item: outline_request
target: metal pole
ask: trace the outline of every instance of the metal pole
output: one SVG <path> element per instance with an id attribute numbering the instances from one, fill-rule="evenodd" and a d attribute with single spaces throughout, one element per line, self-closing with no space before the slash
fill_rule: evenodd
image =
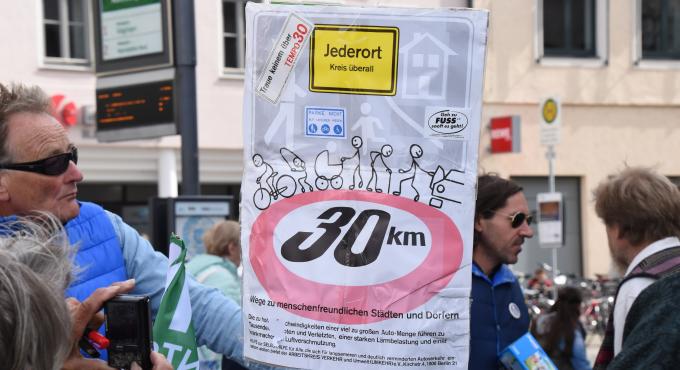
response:
<path id="1" fill-rule="evenodd" d="M 553 144 L 548 147 L 547 157 L 549 161 L 549 191 L 551 192 L 555 192 L 555 184 L 554 165 L 554 161 L 555 155 L 554 148 Z"/>
<path id="2" fill-rule="evenodd" d="M 177 91 L 176 96 L 177 118 L 179 123 L 181 138 L 182 188 L 181 195 L 196 195 L 200 194 L 199 180 L 197 126 L 196 89 L 196 77 L 195 73 L 196 61 L 196 51 L 194 5 L 194 0 L 174 0 L 173 13 L 175 36 L 175 58 Z"/>
<path id="3" fill-rule="evenodd" d="M 555 154 L 553 145 L 549 145 L 547 150 L 546 156 L 548 160 L 549 170 L 549 190 L 551 193 L 555 192 L 555 185 L 554 162 Z M 552 246 L 552 260 L 553 290 L 553 299 L 557 300 L 557 286 L 555 282 L 555 279 L 558 274 L 557 259 L 557 246 Z"/>

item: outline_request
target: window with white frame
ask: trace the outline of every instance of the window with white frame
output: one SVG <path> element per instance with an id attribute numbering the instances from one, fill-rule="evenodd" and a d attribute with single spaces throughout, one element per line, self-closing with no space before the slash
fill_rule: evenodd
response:
<path id="1" fill-rule="evenodd" d="M 537 0 L 537 53 L 538 61 L 556 59 L 587 60 L 606 61 L 607 31 L 607 0 Z"/>
<path id="2" fill-rule="evenodd" d="M 222 29 L 223 35 L 223 64 L 224 72 L 228 74 L 240 74 L 243 72 L 245 60 L 245 4 L 250 1 L 242 0 L 223 0 L 222 5 L 223 25 Z"/>
<path id="3" fill-rule="evenodd" d="M 88 0 L 42 0 L 43 12 L 44 58 L 46 64 L 74 65 L 89 66 L 91 62 L 89 46 L 89 13 Z"/>
<path id="4" fill-rule="evenodd" d="M 640 31 L 641 55 L 642 59 L 671 60 L 680 60 L 680 0 L 641 0 L 640 9 Z"/>

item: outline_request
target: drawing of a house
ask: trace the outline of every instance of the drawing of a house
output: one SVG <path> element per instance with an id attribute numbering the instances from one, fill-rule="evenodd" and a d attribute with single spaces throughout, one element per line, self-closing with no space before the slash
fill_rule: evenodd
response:
<path id="1" fill-rule="evenodd" d="M 414 33 L 414 37 L 412 41 L 400 48 L 400 60 L 405 62 L 402 73 L 405 75 L 405 85 L 402 89 L 402 98 L 411 99 L 444 99 L 447 82 L 448 61 L 450 56 L 459 55 L 446 45 L 428 33 Z"/>

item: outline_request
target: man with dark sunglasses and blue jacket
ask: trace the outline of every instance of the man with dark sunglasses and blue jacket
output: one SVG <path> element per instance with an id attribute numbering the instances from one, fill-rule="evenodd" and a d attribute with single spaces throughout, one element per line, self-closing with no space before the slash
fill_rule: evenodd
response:
<path id="1" fill-rule="evenodd" d="M 516 263 L 524 240 L 533 236 L 533 231 L 530 226 L 532 219 L 529 213 L 528 204 L 520 186 L 511 181 L 503 179 L 495 175 L 485 174 L 478 177 L 474 230 L 472 278 L 471 337 L 469 369 L 482 370 L 501 368 L 497 355 L 506 347 L 527 332 L 529 328 L 529 317 L 520 285 L 507 265 Z"/>
<path id="2" fill-rule="evenodd" d="M 77 201 L 77 184 L 83 180 L 83 175 L 77 166 L 78 153 L 63 127 L 49 114 L 49 99 L 41 88 L 21 85 L 4 86 L 0 83 L 0 223 L 15 219 L 17 215 L 29 214 L 33 211 L 45 211 L 54 214 L 64 225 L 72 245 L 76 245 L 78 249 L 75 261 L 81 270 L 67 291 L 67 296 L 83 301 L 98 288 L 108 286 L 115 282 L 135 279 L 135 287 L 131 293 L 151 296 L 152 316 L 156 314 L 163 294 L 168 266 L 168 258 L 154 250 L 152 246 L 118 216 L 92 203 Z M 205 345 L 243 364 L 243 332 L 240 306 L 217 290 L 200 284 L 189 278 L 189 292 L 193 313 L 192 319 L 199 345 Z M 250 364 L 253 369 L 259 364 Z"/>

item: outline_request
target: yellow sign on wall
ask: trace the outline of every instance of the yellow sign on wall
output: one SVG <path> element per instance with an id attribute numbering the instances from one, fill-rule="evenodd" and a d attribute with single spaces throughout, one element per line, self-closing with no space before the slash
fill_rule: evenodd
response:
<path id="1" fill-rule="evenodd" d="M 543 118 L 546 123 L 550 124 L 554 122 L 557 117 L 558 113 L 558 107 L 556 101 L 552 99 L 547 99 L 542 107 L 542 112 Z"/>
<path id="2" fill-rule="evenodd" d="M 370 95 L 396 95 L 399 29 L 395 27 L 328 25 L 320 25 L 316 24 L 314 29 L 310 44 L 310 90 L 316 92 L 325 92 Z"/>

